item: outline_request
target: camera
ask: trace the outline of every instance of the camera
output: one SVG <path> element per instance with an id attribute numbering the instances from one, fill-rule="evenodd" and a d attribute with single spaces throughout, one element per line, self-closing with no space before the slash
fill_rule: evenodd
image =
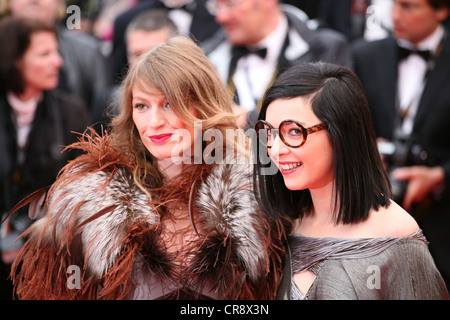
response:
<path id="1" fill-rule="evenodd" d="M 398 139 L 393 141 L 378 141 L 378 149 L 380 153 L 384 158 L 384 161 L 387 166 L 391 184 L 393 200 L 401 205 L 403 202 L 407 187 L 408 181 L 400 181 L 394 178 L 391 172 L 400 167 L 420 165 L 431 166 L 431 160 L 429 155 L 423 147 L 412 139 Z"/>

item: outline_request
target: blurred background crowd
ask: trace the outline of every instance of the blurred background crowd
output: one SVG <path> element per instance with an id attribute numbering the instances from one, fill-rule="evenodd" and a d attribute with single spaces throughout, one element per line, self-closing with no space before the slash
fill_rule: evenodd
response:
<path id="1" fill-rule="evenodd" d="M 61 153 L 63 147 L 77 140 L 77 134 L 91 125 L 100 135 L 108 125 L 110 117 L 117 113 L 120 84 L 127 70 L 141 54 L 156 44 L 166 41 L 171 34 L 179 34 L 193 37 L 215 65 L 224 82 L 235 97 L 235 112 L 245 114 L 240 120 L 241 128 L 250 128 L 256 119 L 262 95 L 279 72 L 292 65 L 304 62 L 322 60 L 347 66 L 358 74 L 367 93 L 380 146 L 388 170 L 393 172 L 398 167 L 412 167 L 417 171 L 399 172 L 391 178 L 396 200 L 416 217 L 428 240 L 436 263 L 448 285 L 450 277 L 450 200 L 448 184 L 450 180 L 450 99 L 450 44 L 448 38 L 449 1 L 429 0 L 17 0 L 0 0 L 0 213 L 3 219 L 16 203 L 32 192 L 50 184 L 67 161 L 78 155 L 72 152 Z M 32 223 L 26 210 L 9 218 L 1 225 L 0 242 L 1 264 L 0 299 L 12 298 L 11 284 L 7 279 L 10 265 L 23 243 L 16 238 Z M 400 56 L 398 46 L 413 51 L 411 56 Z M 426 49 L 429 54 L 424 60 L 419 54 Z"/>

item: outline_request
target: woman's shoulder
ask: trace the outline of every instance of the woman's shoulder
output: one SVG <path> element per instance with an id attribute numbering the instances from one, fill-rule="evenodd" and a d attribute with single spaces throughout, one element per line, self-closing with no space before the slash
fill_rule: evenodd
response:
<path id="1" fill-rule="evenodd" d="M 250 212 L 256 211 L 258 207 L 253 192 L 252 186 L 253 168 L 245 157 L 234 157 L 229 155 L 223 159 L 223 162 L 215 163 L 208 176 L 200 186 L 197 199 L 197 202 L 204 212 L 207 208 L 217 210 L 216 216 L 223 216 L 226 212 L 221 212 L 223 208 L 235 208 L 239 212 L 245 212 L 245 216 Z"/>
<path id="2" fill-rule="evenodd" d="M 49 191 L 48 198 L 51 203 L 55 203 L 59 206 L 65 206 L 69 203 L 74 206 L 79 205 L 87 215 L 97 211 L 99 207 L 103 208 L 109 205 L 114 206 L 121 206 L 132 201 L 129 199 L 137 199 L 139 204 L 148 201 L 147 196 L 134 182 L 132 171 L 132 167 L 130 159 L 113 147 L 110 135 L 99 136 L 95 133 L 88 134 L 86 131 L 79 141 L 68 147 L 81 150 L 83 154 L 68 162 L 59 175 Z"/>
<path id="3" fill-rule="evenodd" d="M 81 175 L 89 172 L 90 173 L 100 171 L 109 172 L 113 172 L 120 168 L 132 170 L 134 162 L 129 152 L 124 149 L 121 149 L 115 146 L 114 139 L 111 134 L 106 131 L 101 135 L 92 128 L 87 128 L 84 132 L 80 134 L 78 141 L 66 147 L 67 150 L 77 150 L 82 154 L 65 165 L 63 172 L 72 171 L 80 171 Z"/>
<path id="4" fill-rule="evenodd" d="M 403 237 L 407 237 L 419 230 L 419 227 L 416 221 L 410 214 L 394 201 L 391 201 L 390 206 L 380 208 L 371 212 L 367 221 L 367 229 L 372 230 L 369 232 L 373 233 L 373 237 L 386 237 L 390 236 Z"/>

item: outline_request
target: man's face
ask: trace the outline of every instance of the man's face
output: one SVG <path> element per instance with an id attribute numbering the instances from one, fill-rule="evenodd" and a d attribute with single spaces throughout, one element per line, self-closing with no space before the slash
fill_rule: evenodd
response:
<path id="1" fill-rule="evenodd" d="M 394 0 L 394 4 L 392 10 L 392 18 L 394 26 L 394 34 L 396 38 L 406 40 L 414 44 L 423 40 L 435 31 L 438 25 L 447 18 L 449 13 L 447 8 L 434 9 L 427 0 Z"/>
<path id="2" fill-rule="evenodd" d="M 133 66 L 141 55 L 153 47 L 158 44 L 167 42 L 170 36 L 170 32 L 167 28 L 163 28 L 163 29 L 151 31 L 138 30 L 134 30 L 130 31 L 126 38 L 127 56 L 128 62 L 130 66 Z"/>
<path id="3" fill-rule="evenodd" d="M 264 25 L 266 21 L 266 11 L 262 2 L 267 0 L 214 0 L 217 9 L 216 14 L 216 20 L 225 30 L 228 41 L 235 45 L 243 45 L 254 44 L 261 40 L 264 36 Z"/>
<path id="4" fill-rule="evenodd" d="M 46 21 L 51 23 L 56 18 L 59 2 L 61 0 L 10 0 L 10 5 L 13 16 L 29 18 L 34 18 Z"/>

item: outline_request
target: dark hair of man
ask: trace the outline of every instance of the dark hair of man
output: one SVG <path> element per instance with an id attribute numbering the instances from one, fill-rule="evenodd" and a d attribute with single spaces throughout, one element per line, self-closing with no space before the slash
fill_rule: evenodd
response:
<path id="1" fill-rule="evenodd" d="M 170 18 L 167 9 L 151 9 L 140 14 L 128 25 L 126 32 L 127 36 L 131 31 L 140 30 L 149 32 L 154 31 L 158 31 L 166 28 L 171 36 L 178 35 L 178 29 L 174 22 Z"/>
<path id="2" fill-rule="evenodd" d="M 311 106 L 314 113 L 326 125 L 333 151 L 334 175 L 333 191 L 335 196 L 334 208 L 337 210 L 334 222 L 348 224 L 366 220 L 371 208 L 387 207 L 390 202 L 389 198 L 391 193 L 389 180 L 378 152 L 372 121 L 364 90 L 359 80 L 352 71 L 344 67 L 326 63 L 310 63 L 292 67 L 281 74 L 267 91 L 263 101 L 259 119 L 265 119 L 268 106 L 276 99 L 288 99 L 298 97 L 311 97 Z M 255 182 L 259 186 L 254 190 L 269 218 L 298 218 L 311 213 L 312 201 L 309 190 L 290 191 L 285 185 L 280 171 L 273 175 L 263 175 L 261 169 L 270 165 L 262 165 L 259 157 L 255 169 Z"/>
<path id="3" fill-rule="evenodd" d="M 2 43 L 2 48 L 0 51 L 0 93 L 3 94 L 10 91 L 19 94 L 23 92 L 25 88 L 25 84 L 23 80 L 22 74 L 17 65 L 17 61 L 22 58 L 30 45 L 32 34 L 39 32 L 51 32 L 57 34 L 56 28 L 52 24 L 48 24 L 40 21 L 24 18 L 7 17 L 2 19 L 0 23 L 0 43 Z"/>
<path id="4" fill-rule="evenodd" d="M 428 0 L 429 3 L 431 7 L 433 7 L 435 9 L 439 9 L 443 7 L 448 7 L 446 8 L 450 9 L 450 0 Z"/>
<path id="5" fill-rule="evenodd" d="M 446 24 L 449 24 L 450 22 L 450 0 L 428 0 L 430 6 L 436 10 L 440 9 L 445 8 L 449 11 L 449 15 L 447 17 L 443 22 Z"/>

